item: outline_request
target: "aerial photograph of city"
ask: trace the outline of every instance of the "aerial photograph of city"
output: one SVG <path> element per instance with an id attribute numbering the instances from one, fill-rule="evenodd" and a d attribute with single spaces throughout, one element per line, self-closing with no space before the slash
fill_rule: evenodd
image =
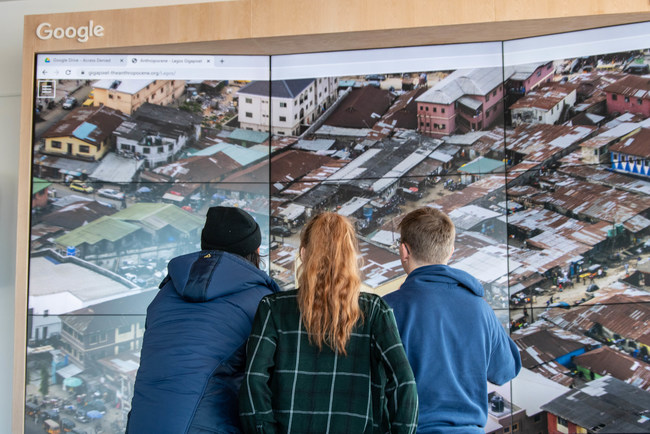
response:
<path id="1" fill-rule="evenodd" d="M 124 433 L 149 303 L 153 299 L 171 258 L 200 249 L 200 234 L 208 207 L 218 205 L 239 207 L 249 212 L 262 227 L 262 267 L 284 289 L 294 289 L 300 231 L 310 216 L 332 210 L 353 220 L 362 258 L 362 290 L 382 295 L 397 290 L 406 277 L 398 255 L 399 223 L 403 215 L 419 207 L 434 207 L 448 214 L 456 226 L 456 248 L 449 265 L 472 273 L 486 288 L 485 298 L 520 350 L 523 368 L 516 380 L 503 386 L 489 385 L 487 433 L 650 432 L 650 50 L 632 50 L 496 67 L 369 73 L 281 80 L 36 79 L 34 92 L 32 182 L 25 432 L 41 432 L 44 420 L 56 421 L 65 432 Z"/>

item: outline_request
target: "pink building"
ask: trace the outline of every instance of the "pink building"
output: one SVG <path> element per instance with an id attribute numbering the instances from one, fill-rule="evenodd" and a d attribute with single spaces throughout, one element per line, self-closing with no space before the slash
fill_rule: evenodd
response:
<path id="1" fill-rule="evenodd" d="M 543 84 L 551 82 L 554 74 L 553 62 L 549 62 L 541 65 L 535 64 L 518 65 L 514 67 L 507 68 L 505 72 L 510 72 L 510 74 L 505 74 L 507 83 L 507 89 L 508 93 L 514 93 L 525 94 Z"/>
<path id="2" fill-rule="evenodd" d="M 629 75 L 608 86 L 604 90 L 607 95 L 607 112 L 610 114 L 615 112 L 620 113 L 625 113 L 627 112 L 641 115 L 645 117 L 650 117 L 650 79 L 646 76 Z"/>
<path id="3" fill-rule="evenodd" d="M 529 90 L 552 79 L 553 72 L 552 63 L 520 65 L 505 68 L 482 68 L 457 70 L 436 84 L 426 92 L 416 99 L 417 105 L 418 131 L 429 136 L 440 137 L 453 134 L 458 131 L 464 133 L 488 128 L 496 122 L 501 120 L 504 108 L 504 76 L 510 87 Z"/>

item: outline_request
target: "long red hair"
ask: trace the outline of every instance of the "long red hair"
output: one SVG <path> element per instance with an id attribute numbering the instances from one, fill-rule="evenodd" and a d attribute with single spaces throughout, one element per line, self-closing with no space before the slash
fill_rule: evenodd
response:
<path id="1" fill-rule="evenodd" d="M 311 343 L 322 349 L 323 342 L 332 349 L 346 355 L 346 346 L 356 322 L 362 319 L 362 313 L 359 307 L 360 279 L 358 248 L 354 228 L 347 218 L 335 213 L 327 212 L 313 217 L 302 230 L 300 243 L 301 263 L 298 273 L 298 303 L 304 325 Z"/>

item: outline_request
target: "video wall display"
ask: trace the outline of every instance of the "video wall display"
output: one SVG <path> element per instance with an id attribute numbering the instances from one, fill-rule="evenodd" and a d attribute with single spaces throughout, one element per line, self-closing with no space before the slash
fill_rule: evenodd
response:
<path id="1" fill-rule="evenodd" d="M 569 429 L 650 430 L 650 422 L 627 401 L 632 393 L 638 402 L 650 399 L 649 319 L 650 228 L 650 22 L 640 24 L 505 42 L 274 56 L 37 55 L 34 95 L 32 207 L 26 397 L 26 427 L 54 417 L 88 431 L 100 424 L 104 432 L 123 432 L 130 405 L 148 303 L 153 299 L 171 258 L 198 250 L 206 211 L 212 205 L 238 206 L 252 214 L 262 228 L 262 267 L 284 289 L 294 289 L 300 231 L 310 217 L 327 209 L 349 217 L 355 225 L 363 262 L 363 290 L 383 295 L 398 289 L 406 276 L 398 257 L 399 222 L 407 212 L 426 205 L 447 212 L 457 228 L 456 249 L 449 264 L 473 274 L 486 288 L 485 298 L 520 349 L 524 368 L 518 378 L 503 387 L 490 386 L 487 432 L 564 432 Z M 614 402 L 611 411 L 595 411 L 606 403 Z M 592 388 L 600 388 L 607 396 L 594 396 Z"/>

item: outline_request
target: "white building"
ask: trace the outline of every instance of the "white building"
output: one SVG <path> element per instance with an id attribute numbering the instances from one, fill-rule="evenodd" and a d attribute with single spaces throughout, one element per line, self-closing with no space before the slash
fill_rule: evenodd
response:
<path id="1" fill-rule="evenodd" d="M 238 91 L 238 119 L 242 129 L 261 131 L 268 131 L 270 123 L 272 135 L 300 135 L 300 126 L 310 124 L 328 107 L 337 99 L 338 78 L 327 78 L 286 80 L 270 81 L 257 81 L 249 83 Z"/>
<path id="2" fill-rule="evenodd" d="M 173 161 L 175 156 L 189 143 L 193 143 L 200 136 L 202 116 L 174 108 L 145 103 L 113 132 L 116 139 L 116 150 L 122 155 L 136 158 L 145 161 L 145 167 L 152 168 Z"/>
<path id="3" fill-rule="evenodd" d="M 576 102 L 577 93 L 575 87 L 555 86 L 550 87 L 546 87 L 530 92 L 515 103 L 510 107 L 512 124 L 516 126 L 523 123 L 538 124 L 553 124 L 559 121 L 566 107 L 573 107 Z"/>

